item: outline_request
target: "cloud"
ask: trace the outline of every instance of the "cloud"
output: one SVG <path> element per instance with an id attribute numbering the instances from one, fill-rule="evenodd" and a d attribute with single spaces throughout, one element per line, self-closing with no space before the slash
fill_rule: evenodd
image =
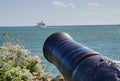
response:
<path id="1" fill-rule="evenodd" d="M 60 1 L 54 1 L 53 4 L 55 7 L 62 8 L 63 7 L 67 7 L 67 5 Z"/>
<path id="2" fill-rule="evenodd" d="M 89 15 L 90 17 L 90 15 L 93 16 L 102 16 L 103 15 L 102 11 L 103 13 L 103 10 L 101 10 L 101 4 L 100 4 L 96 2 L 92 2 L 94 3 L 90 3 L 88 4 L 88 8 L 87 12 Z"/>
<path id="3" fill-rule="evenodd" d="M 111 8 L 107 8 L 103 7 L 105 8 L 101 7 L 97 7 L 99 8 L 88 8 L 85 13 L 85 15 L 93 17 L 106 18 L 119 17 L 120 17 L 120 9 Z"/>
<path id="4" fill-rule="evenodd" d="M 71 3 L 67 4 L 72 8 L 76 8 L 75 4 Z"/>
<path id="5" fill-rule="evenodd" d="M 53 1 L 53 6 L 59 8 L 63 8 L 67 7 L 72 8 L 76 8 L 76 5 L 73 3 L 66 3 L 66 4 L 60 1 Z"/>
<path id="6" fill-rule="evenodd" d="M 111 14 L 115 16 L 120 16 L 120 9 L 114 9 L 113 11 L 113 8 Z"/>
<path id="7" fill-rule="evenodd" d="M 89 3 L 89 6 L 92 7 L 99 7 L 101 5 L 98 3 Z"/>

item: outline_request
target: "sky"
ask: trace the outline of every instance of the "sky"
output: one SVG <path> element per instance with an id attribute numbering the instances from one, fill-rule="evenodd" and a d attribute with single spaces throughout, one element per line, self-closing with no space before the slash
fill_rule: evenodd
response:
<path id="1" fill-rule="evenodd" d="M 48 25 L 94 25 L 111 24 L 120 24 L 120 0 L 0 0 L 0 26 L 33 26 L 40 22 L 42 20 Z"/>

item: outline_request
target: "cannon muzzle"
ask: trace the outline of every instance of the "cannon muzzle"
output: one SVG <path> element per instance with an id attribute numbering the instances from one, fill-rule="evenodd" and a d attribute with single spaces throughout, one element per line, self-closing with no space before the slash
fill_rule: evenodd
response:
<path id="1" fill-rule="evenodd" d="M 94 51 L 85 46 L 81 45 L 83 44 L 78 43 L 72 39 L 72 37 L 66 33 L 62 32 L 57 32 L 59 33 L 55 33 L 48 37 L 45 42 L 43 48 L 43 52 L 46 59 L 57 67 L 61 73 L 67 81 L 120 81 L 120 67 L 114 62 L 110 59 L 104 56 L 103 56 L 97 52 Z"/>

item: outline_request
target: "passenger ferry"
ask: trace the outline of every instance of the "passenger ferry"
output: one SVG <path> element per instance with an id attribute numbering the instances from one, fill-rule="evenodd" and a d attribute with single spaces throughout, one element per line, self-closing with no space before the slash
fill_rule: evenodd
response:
<path id="1" fill-rule="evenodd" d="M 46 26 L 46 24 L 42 21 L 39 23 L 37 23 L 36 27 L 38 27 L 45 28 Z"/>

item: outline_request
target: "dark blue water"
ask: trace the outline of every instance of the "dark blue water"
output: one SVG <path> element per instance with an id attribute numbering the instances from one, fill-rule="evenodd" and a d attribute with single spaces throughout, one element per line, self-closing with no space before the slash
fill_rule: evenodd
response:
<path id="1" fill-rule="evenodd" d="M 31 50 L 33 55 L 39 55 L 41 57 L 43 65 L 44 63 L 46 67 L 46 68 L 53 72 L 52 76 L 53 76 L 59 73 L 55 67 L 48 62 L 46 60 L 43 56 L 42 52 L 42 48 L 45 40 L 50 34 L 57 32 L 65 32 L 71 35 L 76 41 L 81 43 L 92 49 L 93 49 L 98 52 L 112 59 L 116 60 L 120 60 L 120 26 L 118 25 L 108 25 L 110 26 L 104 25 L 96 25 L 92 26 L 49 26 L 45 28 L 29 27 L 0 27 L 0 43 L 4 42 L 2 41 L 8 41 L 4 38 L 2 38 L 3 33 L 6 31 L 11 39 L 18 38 L 20 38 L 19 39 L 24 46 L 25 44 L 26 49 L 27 49 Z"/>

